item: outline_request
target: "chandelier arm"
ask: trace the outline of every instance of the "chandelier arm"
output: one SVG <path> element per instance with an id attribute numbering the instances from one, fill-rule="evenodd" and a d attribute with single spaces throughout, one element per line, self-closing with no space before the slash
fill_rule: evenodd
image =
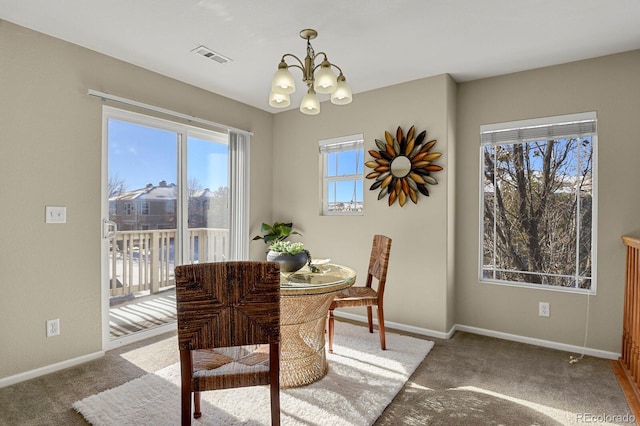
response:
<path id="1" fill-rule="evenodd" d="M 313 59 L 315 64 L 315 59 L 320 55 L 322 55 L 324 59 L 329 62 L 330 66 L 335 67 L 341 73 L 339 74 L 344 74 L 341 68 L 337 65 L 329 61 L 328 61 L 328 57 L 326 53 L 324 52 L 318 52 Z M 322 61 L 321 60 L 320 64 L 314 66 L 313 70 L 311 71 L 315 72 L 317 68 L 318 68 L 322 65 Z"/>
<path id="2" fill-rule="evenodd" d="M 304 70 L 303 66 L 295 64 L 290 65 L 288 64 L 287 64 L 289 68 L 296 68 L 300 69 L 303 73 L 304 75 Z"/>
<path id="3" fill-rule="evenodd" d="M 288 57 L 294 58 L 298 63 L 299 65 L 296 64 L 292 65 L 287 64 L 287 66 L 291 67 L 295 67 L 299 68 L 303 70 L 304 69 L 304 65 L 302 61 L 295 55 L 287 53 L 282 56 L 281 61 L 284 61 L 286 64 L 285 58 Z"/>
<path id="4" fill-rule="evenodd" d="M 337 65 L 333 63 L 330 63 L 332 67 L 334 67 L 338 69 L 341 75 L 343 75 L 343 72 L 341 68 Z"/>
<path id="5" fill-rule="evenodd" d="M 328 61 L 327 55 L 323 52 L 319 52 L 312 57 L 312 64 L 314 64 L 313 68 L 311 69 L 311 73 L 313 74 L 321 66 L 324 61 Z M 317 59 L 319 55 L 323 55 L 324 58 L 319 64 L 315 65 L 316 61 L 316 57 Z"/>

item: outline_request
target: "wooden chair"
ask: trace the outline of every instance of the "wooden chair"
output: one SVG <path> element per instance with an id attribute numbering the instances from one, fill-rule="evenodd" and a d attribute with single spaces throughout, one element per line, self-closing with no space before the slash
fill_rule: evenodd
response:
<path id="1" fill-rule="evenodd" d="M 381 348 L 386 351 L 386 346 L 384 320 L 383 299 L 391 245 L 392 239 L 383 235 L 374 235 L 373 240 L 369 264 L 367 277 L 365 286 L 353 286 L 338 292 L 329 309 L 328 320 L 328 328 L 329 352 L 333 354 L 334 318 L 333 310 L 337 308 L 367 306 L 369 332 L 373 334 L 372 307 L 377 305 L 377 311 L 379 330 Z M 377 279 L 377 290 L 372 289 L 373 277 Z"/>
<path id="2" fill-rule="evenodd" d="M 274 262 L 235 261 L 195 264 L 175 267 L 177 306 L 178 338 L 181 369 L 181 387 L 182 425 L 191 425 L 191 393 L 194 400 L 193 418 L 201 418 L 200 391 L 270 384 L 271 425 L 280 425 L 279 370 L 280 348 L 280 281 L 279 264 Z"/>

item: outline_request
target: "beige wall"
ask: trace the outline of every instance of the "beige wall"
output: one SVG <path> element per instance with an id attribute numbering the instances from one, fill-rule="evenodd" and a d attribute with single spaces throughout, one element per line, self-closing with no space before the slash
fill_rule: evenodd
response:
<path id="1" fill-rule="evenodd" d="M 305 237 L 300 238 L 315 257 L 328 257 L 339 263 L 348 265 L 359 271 L 361 284 L 366 273 L 372 238 L 376 232 L 393 238 L 385 297 L 385 320 L 444 333 L 453 326 L 452 267 L 453 257 L 448 255 L 453 225 L 453 189 L 450 177 L 453 167 L 451 158 L 453 129 L 452 116 L 455 106 L 455 83 L 446 74 L 355 95 L 353 103 L 338 107 L 324 101 L 320 115 L 309 117 L 295 110 L 277 114 L 274 118 L 274 220 L 292 221 Z M 406 132 L 413 125 L 417 132 L 427 130 L 427 139 L 438 139 L 434 150 L 444 153 L 437 163 L 444 166 L 444 170 L 435 174 L 440 184 L 431 187 L 430 197 L 420 196 L 418 204 L 408 202 L 402 209 L 397 202 L 389 208 L 387 199 L 377 200 L 378 190 L 369 191 L 372 181 L 365 180 L 365 216 L 321 216 L 318 140 L 363 133 L 366 151 L 376 148 L 374 139 L 384 139 L 385 129 L 393 134 L 400 125 Z M 361 309 L 351 313 L 364 314 Z M 365 153 L 366 161 L 372 158 Z"/>
<path id="2" fill-rule="evenodd" d="M 340 108 L 323 102 L 321 115 L 309 118 L 295 110 L 273 115 L 67 43 L 0 20 L 0 195 L 4 208 L 0 210 L 0 263 L 2 296 L 0 300 L 0 379 L 101 350 L 100 276 L 101 102 L 85 93 L 90 88 L 253 131 L 251 147 L 251 235 L 257 234 L 261 222 L 291 220 L 304 235 L 301 239 L 314 255 L 350 265 L 365 275 L 373 233 L 383 233 L 393 238 L 388 289 L 385 299 L 387 321 L 445 334 L 456 324 L 573 345 L 583 345 L 586 297 L 581 295 L 480 284 L 477 279 L 478 197 L 478 133 L 480 124 L 594 110 L 598 112 L 599 154 L 598 294 L 590 299 L 589 348 L 619 352 L 624 278 L 624 249 L 619 237 L 623 234 L 640 234 L 637 160 L 640 150 L 633 124 L 640 109 L 640 51 L 456 85 L 447 74 L 355 95 L 354 103 Z M 412 125 L 438 140 L 435 149 L 445 154 L 438 162 L 445 167 L 429 197 L 421 196 L 417 205 L 387 206 L 365 182 L 365 216 L 321 217 L 318 140 L 363 132 L 366 150 L 375 149 L 374 140 L 400 125 L 406 130 Z M 44 205 L 67 205 L 68 224 L 44 225 Z M 46 339 L 45 320 L 60 317 L 62 336 Z M 540 318 L 537 314 L 538 301 L 551 302 L 551 318 Z M 251 242 L 251 259 L 264 258 L 264 243 Z"/>
<path id="3" fill-rule="evenodd" d="M 272 115 L 247 106 L 71 44 L 31 31 L 0 20 L 0 171 L 1 191 L 0 286 L 0 379 L 102 350 L 101 298 L 100 294 L 101 152 L 102 101 L 86 94 L 90 88 L 252 131 L 251 156 L 266 160 L 254 162 L 251 169 L 251 223 L 271 214 L 271 175 Z M 44 224 L 44 205 L 66 205 L 68 223 L 61 225 Z M 61 336 L 53 338 L 45 338 L 45 321 L 60 317 Z"/>
<path id="4" fill-rule="evenodd" d="M 636 124 L 640 113 L 640 51 L 626 53 L 461 84 L 458 89 L 456 217 L 456 323 L 464 325 L 579 346 L 583 344 L 587 303 L 586 295 L 483 284 L 478 283 L 478 250 L 479 126 L 484 124 L 596 110 L 598 121 L 598 165 L 597 295 L 590 297 L 587 347 L 614 352 L 620 352 L 621 336 L 625 249 L 619 237 L 628 233 L 637 235 L 640 231 L 640 196 L 637 188 L 640 181 L 640 168 L 636 165 L 640 154 Z M 550 302 L 550 318 L 538 317 L 538 301 Z"/>

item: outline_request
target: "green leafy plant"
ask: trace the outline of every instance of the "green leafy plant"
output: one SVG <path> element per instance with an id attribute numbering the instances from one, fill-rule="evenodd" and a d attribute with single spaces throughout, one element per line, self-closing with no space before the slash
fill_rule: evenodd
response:
<path id="1" fill-rule="evenodd" d="M 272 225 L 262 223 L 261 227 L 261 231 L 263 235 L 259 235 L 255 236 L 252 240 L 263 240 L 266 244 L 270 244 L 281 241 L 285 240 L 291 235 L 303 235 L 296 231 L 293 231 L 293 227 L 292 223 L 284 223 L 276 222 Z"/>
<path id="2" fill-rule="evenodd" d="M 271 251 L 290 254 L 297 254 L 301 252 L 305 251 L 303 243 L 298 242 L 282 241 L 277 241 L 272 244 L 268 247 Z"/>

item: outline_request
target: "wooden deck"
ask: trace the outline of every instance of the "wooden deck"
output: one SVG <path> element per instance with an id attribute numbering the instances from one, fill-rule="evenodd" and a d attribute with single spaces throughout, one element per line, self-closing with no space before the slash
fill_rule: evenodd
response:
<path id="1" fill-rule="evenodd" d="M 114 303 L 110 308 L 109 316 L 110 332 L 111 339 L 119 338 L 131 334 L 176 321 L 176 301 L 175 290 L 171 289 L 155 294 L 122 300 L 121 303 Z"/>

